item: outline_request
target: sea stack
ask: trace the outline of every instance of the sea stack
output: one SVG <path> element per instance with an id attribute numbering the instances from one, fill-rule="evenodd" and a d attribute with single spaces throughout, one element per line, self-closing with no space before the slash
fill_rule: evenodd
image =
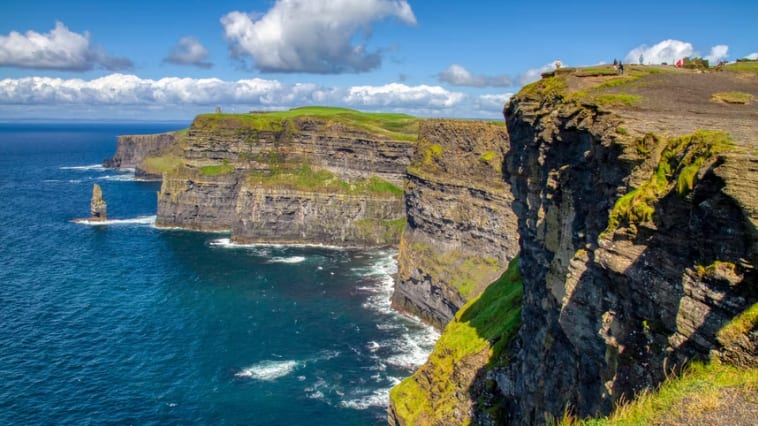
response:
<path id="1" fill-rule="evenodd" d="M 90 219 L 92 221 L 105 221 L 107 218 L 107 205 L 103 198 L 101 188 L 96 182 L 93 186 L 93 190 L 90 207 L 91 216 Z"/>

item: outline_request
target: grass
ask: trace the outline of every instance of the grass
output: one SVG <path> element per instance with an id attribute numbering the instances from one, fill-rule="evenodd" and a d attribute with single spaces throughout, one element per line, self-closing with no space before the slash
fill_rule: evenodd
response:
<path id="1" fill-rule="evenodd" d="M 198 168 L 198 171 L 201 175 L 209 177 L 226 175 L 231 174 L 235 170 L 234 166 L 225 161 L 223 164 L 211 165 L 205 166 Z"/>
<path id="2" fill-rule="evenodd" d="M 732 91 L 734 92 L 721 92 L 715 93 L 711 95 L 711 100 L 712 102 L 732 104 L 748 104 L 753 100 L 753 95 L 748 93 L 740 92 Z"/>
<path id="3" fill-rule="evenodd" d="M 615 76 L 619 74 L 618 71 L 609 65 L 601 66 L 581 68 L 576 71 L 575 75 L 579 77 L 607 76 Z"/>
<path id="4" fill-rule="evenodd" d="M 174 155 L 168 154 L 162 156 L 145 158 L 139 167 L 146 172 L 152 174 L 159 175 L 164 172 L 172 170 L 183 165 L 183 159 Z"/>
<path id="5" fill-rule="evenodd" d="M 727 64 L 725 67 L 726 70 L 736 72 L 745 73 L 749 73 L 758 75 L 758 61 L 741 61 L 731 64 Z"/>
<path id="6" fill-rule="evenodd" d="M 315 169 L 306 164 L 296 169 L 275 171 L 271 174 L 252 173 L 248 178 L 250 183 L 267 187 L 288 188 L 293 190 L 327 192 L 356 195 L 361 194 L 370 194 L 389 195 L 395 197 L 402 197 L 404 191 L 395 185 L 375 176 L 365 179 L 349 182 L 340 179 L 327 170 Z"/>
<path id="7" fill-rule="evenodd" d="M 653 220 L 656 202 L 673 189 L 681 196 L 686 196 L 695 186 L 699 170 L 710 160 L 719 153 L 731 149 L 733 145 L 731 138 L 727 133 L 720 131 L 699 130 L 692 134 L 668 139 L 664 148 L 661 153 L 661 157 L 655 170 L 651 177 L 637 188 L 629 192 L 617 200 L 610 214 L 608 227 L 606 233 L 613 232 L 621 225 L 632 225 Z M 660 143 L 660 139 L 652 135 L 645 135 L 647 139 Z"/>
<path id="8" fill-rule="evenodd" d="M 233 129 L 252 129 L 258 131 L 268 131 L 279 132 L 284 131 L 288 120 L 303 118 L 313 118 L 322 120 L 328 123 L 339 123 L 402 141 L 416 141 L 418 129 L 418 118 L 403 114 L 362 112 L 350 109 L 331 107 L 302 107 L 285 111 L 263 112 L 257 112 L 245 114 L 201 114 L 195 120 L 193 126 L 199 128 L 215 129 L 221 127 Z"/>
<path id="9" fill-rule="evenodd" d="M 614 93 L 612 94 L 604 94 L 593 96 L 593 101 L 599 105 L 607 107 L 630 107 L 638 105 L 641 101 L 642 97 L 638 95 L 627 94 L 623 93 Z"/>
<path id="10" fill-rule="evenodd" d="M 717 333 L 718 340 L 724 344 L 729 344 L 737 340 L 740 336 L 745 335 L 758 328 L 758 303 L 756 303 L 739 315 L 733 319 Z"/>
<path id="11" fill-rule="evenodd" d="M 669 379 L 661 385 L 657 391 L 644 393 L 630 403 L 618 406 L 612 415 L 605 418 L 578 420 L 566 415 L 559 425 L 614 425 L 687 424 L 704 415 L 720 409 L 728 410 L 723 399 L 726 394 L 754 395 L 758 390 L 758 369 L 743 369 L 721 364 L 715 361 L 705 364 L 696 362 L 689 365 L 681 375 Z M 728 424 L 729 418 L 724 420 Z"/>
<path id="12" fill-rule="evenodd" d="M 485 352 L 488 364 L 481 367 L 498 365 L 505 356 L 504 349 L 515 335 L 520 324 L 522 289 L 521 278 L 517 258 L 511 261 L 507 270 L 478 297 L 469 301 L 446 327 L 436 344 L 426 364 L 390 391 L 390 396 L 398 416 L 407 424 L 416 424 L 443 423 L 450 418 L 461 398 L 471 390 L 467 388 L 471 383 L 455 383 L 455 370 L 463 364 L 472 356 Z"/>

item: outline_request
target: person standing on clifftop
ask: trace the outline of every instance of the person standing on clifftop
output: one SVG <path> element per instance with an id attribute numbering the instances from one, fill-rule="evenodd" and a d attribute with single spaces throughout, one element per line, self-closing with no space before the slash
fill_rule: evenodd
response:
<path id="1" fill-rule="evenodd" d="M 618 64 L 620 74 L 624 75 L 624 67 L 622 62 L 620 60 Z"/>

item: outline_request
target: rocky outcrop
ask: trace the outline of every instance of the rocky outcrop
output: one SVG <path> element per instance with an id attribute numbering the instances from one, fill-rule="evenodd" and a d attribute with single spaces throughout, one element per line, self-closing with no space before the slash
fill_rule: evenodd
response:
<path id="1" fill-rule="evenodd" d="M 301 117 L 271 118 L 265 114 L 237 115 L 214 115 L 198 116 L 188 131 L 183 146 L 182 164 L 165 173 L 158 199 L 158 226 L 188 228 L 202 230 L 231 230 L 235 242 L 331 244 L 345 246 L 381 246 L 397 244 L 405 219 L 402 191 L 394 185 L 401 182 L 413 149 L 413 143 L 332 120 L 306 116 Z"/>
<path id="2" fill-rule="evenodd" d="M 107 205 L 103 198 L 101 188 L 98 184 L 94 184 L 92 196 L 90 204 L 90 221 L 103 221 L 107 220 Z"/>
<path id="3" fill-rule="evenodd" d="M 508 148 L 508 136 L 503 124 L 471 121 L 427 120 L 420 124 L 418 146 L 412 163 L 408 169 L 405 196 L 408 224 L 403 234 L 398 257 L 399 270 L 392 299 L 394 307 L 414 314 L 436 326 L 442 328 L 468 300 L 480 294 L 484 288 L 502 274 L 508 263 L 518 253 L 518 239 L 515 216 L 511 207 L 512 198 L 508 184 L 503 182 L 501 172 L 502 159 Z"/>
<path id="4" fill-rule="evenodd" d="M 716 356 L 756 367 L 756 331 L 749 325 L 730 344 L 723 330 L 758 300 L 755 267 L 758 263 L 755 198 L 758 193 L 758 159 L 743 148 L 730 146 L 724 132 L 703 132 L 682 136 L 672 127 L 668 135 L 632 133 L 623 128 L 624 110 L 609 112 L 595 105 L 574 101 L 554 89 L 537 91 L 534 86 L 512 99 L 506 111 L 511 147 L 507 160 L 506 178 L 511 185 L 521 241 L 520 267 L 523 275 L 524 295 L 521 326 L 512 364 L 493 373 L 506 400 L 505 411 L 514 424 L 534 424 L 562 416 L 566 409 L 580 417 L 606 414 L 620 401 L 632 399 L 640 391 L 652 388 L 690 360 Z M 554 78 L 539 83 L 546 89 L 557 86 Z"/>
<path id="5" fill-rule="evenodd" d="M 124 135 L 118 137 L 117 150 L 113 157 L 104 160 L 104 167 L 111 168 L 136 168 L 140 166 L 144 160 L 148 157 L 161 155 L 177 145 L 177 138 L 178 132 L 167 132 L 167 133 L 144 135 Z"/>

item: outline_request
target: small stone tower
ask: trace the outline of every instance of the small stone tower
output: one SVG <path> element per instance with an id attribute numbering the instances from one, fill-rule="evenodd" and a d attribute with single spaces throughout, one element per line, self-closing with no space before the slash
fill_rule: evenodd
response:
<path id="1" fill-rule="evenodd" d="M 107 220 L 107 206 L 102 196 L 102 192 L 101 188 L 98 184 L 94 184 L 90 207 L 91 216 L 90 219 L 92 221 L 103 221 Z"/>

